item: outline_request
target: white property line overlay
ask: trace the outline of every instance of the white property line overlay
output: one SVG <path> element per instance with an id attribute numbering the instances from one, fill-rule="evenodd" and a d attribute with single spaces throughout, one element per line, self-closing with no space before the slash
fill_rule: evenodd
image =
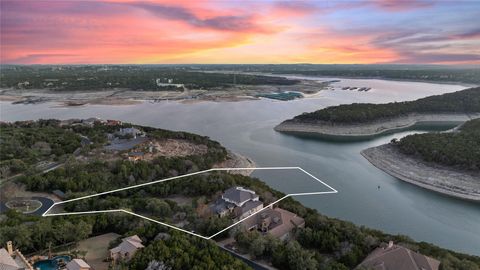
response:
<path id="1" fill-rule="evenodd" d="M 300 167 L 256 167 L 252 168 L 213 168 L 201 171 L 168 178 L 140 184 L 118 189 L 94 194 L 59 202 L 54 202 L 42 215 L 43 217 L 54 216 L 80 215 L 106 213 L 124 213 L 145 219 L 152 222 L 196 236 L 204 239 L 209 240 L 249 218 L 263 211 L 268 208 L 270 208 L 275 204 L 289 197 L 293 196 L 316 195 L 338 193 L 338 191 L 332 187 Z M 299 170 L 306 174 L 330 189 L 330 191 L 296 193 L 288 194 L 272 203 L 264 207 L 258 211 L 236 222 L 214 234 L 208 237 L 180 228 L 174 226 L 124 209 L 103 210 L 91 211 L 47 214 L 56 205 L 64 204 L 70 202 L 104 195 L 116 192 L 135 188 L 168 181 L 180 178 L 183 178 L 199 174 L 217 171 L 238 171 L 241 170 Z"/>

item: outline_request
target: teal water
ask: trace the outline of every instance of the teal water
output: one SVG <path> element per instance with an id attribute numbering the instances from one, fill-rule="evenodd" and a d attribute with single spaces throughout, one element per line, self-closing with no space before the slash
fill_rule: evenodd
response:
<path id="1" fill-rule="evenodd" d="M 47 270 L 56 270 L 61 268 L 61 266 L 59 264 L 60 261 L 63 261 L 65 264 L 71 261 L 71 257 L 69 256 L 57 256 L 47 260 L 42 260 L 34 263 L 33 266 L 34 269 Z"/>
<path id="2" fill-rule="evenodd" d="M 330 105 L 355 102 L 382 102 L 410 100 L 430 95 L 460 90 L 463 86 L 410 82 L 400 82 L 377 80 L 355 80 L 343 79 L 334 85 L 337 89 L 345 86 L 366 87 L 373 87 L 369 92 L 327 90 L 312 98 L 285 102 L 272 100 L 233 102 L 205 102 L 190 104 L 175 102 L 144 103 L 128 106 L 104 106 L 96 105 L 64 108 L 52 103 L 32 105 L 13 105 L 4 102 L 0 103 L 0 120 L 7 121 L 44 118 L 58 118 L 63 119 L 97 117 L 105 119 L 118 119 L 138 124 L 176 130 L 184 130 L 209 136 L 231 149 L 251 158 L 260 166 L 299 166 L 325 181 L 338 190 L 339 194 L 299 197 L 297 199 L 307 206 L 317 209 L 324 214 L 395 234 L 404 234 L 420 241 L 426 241 L 461 252 L 480 255 L 480 205 L 435 193 L 398 180 L 379 170 L 373 166 L 360 155 L 360 150 L 388 142 L 393 138 L 407 135 L 418 131 L 403 131 L 378 137 L 372 140 L 356 142 L 339 142 L 292 136 L 273 131 L 274 126 L 284 120 L 306 111 L 311 111 Z M 276 182 L 271 175 L 261 175 L 263 180 L 270 183 Z M 287 187 L 283 192 L 289 192 Z"/>

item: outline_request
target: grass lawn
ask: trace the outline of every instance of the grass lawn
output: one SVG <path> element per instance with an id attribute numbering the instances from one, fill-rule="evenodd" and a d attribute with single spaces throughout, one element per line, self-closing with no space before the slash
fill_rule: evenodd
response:
<path id="1" fill-rule="evenodd" d="M 93 237 L 83 240 L 79 242 L 78 249 L 81 250 L 87 251 L 85 258 L 86 262 L 93 268 L 96 270 L 104 270 L 108 269 L 108 263 L 103 260 L 109 256 L 108 244 L 109 246 L 110 241 L 117 239 L 120 235 L 113 233 L 108 233 L 99 236 Z"/>

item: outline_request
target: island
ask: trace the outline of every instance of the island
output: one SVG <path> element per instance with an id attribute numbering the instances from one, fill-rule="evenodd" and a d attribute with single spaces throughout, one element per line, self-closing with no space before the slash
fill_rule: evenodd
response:
<path id="1" fill-rule="evenodd" d="M 449 132 L 416 134 L 407 136 L 399 140 L 393 139 L 391 143 L 363 150 L 361 154 L 376 167 L 397 178 L 412 184 L 447 195 L 469 200 L 480 201 L 480 119 L 474 119 Z"/>
<path id="2" fill-rule="evenodd" d="M 431 125 L 459 124 L 471 119 L 480 118 L 480 86 L 450 93 L 422 98 L 414 101 L 398 102 L 383 104 L 357 103 L 329 107 L 313 112 L 301 114 L 274 127 L 276 131 L 295 134 L 313 135 L 323 137 L 338 139 L 344 138 L 351 139 L 369 139 L 378 135 L 411 128 L 416 125 L 426 124 Z"/>
<path id="3" fill-rule="evenodd" d="M 0 222 L 0 239 L 2 262 L 14 262 L 16 268 L 31 269 L 92 269 L 189 269 L 193 265 L 199 269 L 348 269 L 367 267 L 382 259 L 382 254 L 392 250 L 402 250 L 402 254 L 395 255 L 396 260 L 403 260 L 406 253 L 428 261 L 432 269 L 478 269 L 480 258 L 447 250 L 425 242 L 417 242 L 405 236 L 389 234 L 323 215 L 316 210 L 304 206 L 291 196 L 279 201 L 285 194 L 272 188 L 260 179 L 243 174 L 232 174 L 227 171 L 211 172 L 181 181 L 158 182 L 154 185 L 141 185 L 157 180 L 203 171 L 226 164 L 242 164 L 228 161 L 233 155 L 219 143 L 207 137 L 180 131 L 171 131 L 112 120 L 82 119 L 5 122 L 0 124 L 0 159 L 2 168 Z M 66 202 L 63 208 L 54 211 L 82 211 L 95 209 L 113 209 L 118 207 L 158 219 L 184 231 L 120 212 L 48 216 L 42 217 L 43 213 L 49 212 L 52 202 Z M 121 190 L 116 194 L 110 193 L 91 201 L 85 200 L 66 201 L 129 186 L 138 186 L 135 190 Z M 207 235 L 241 219 L 245 220 L 229 230 L 206 239 L 186 232 L 193 232 Z M 468 123 L 460 132 L 470 129 Z"/>

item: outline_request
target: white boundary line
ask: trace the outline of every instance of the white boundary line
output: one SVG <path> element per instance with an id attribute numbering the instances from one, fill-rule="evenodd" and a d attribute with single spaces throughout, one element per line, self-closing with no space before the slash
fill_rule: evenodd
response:
<path id="1" fill-rule="evenodd" d="M 316 195 L 338 193 L 338 191 L 318 178 L 304 170 L 302 167 L 255 167 L 253 168 L 213 168 L 201 171 L 168 178 L 117 189 L 85 196 L 64 201 L 56 202 L 47 209 L 42 215 L 42 217 L 55 216 L 80 215 L 106 213 L 124 213 L 139 217 L 164 226 L 174 229 L 208 240 L 224 232 L 256 214 L 257 214 L 272 206 L 280 201 L 292 196 Z M 330 191 L 295 193 L 288 194 L 274 202 L 254 213 L 236 222 L 214 234 L 208 237 L 180 228 L 174 226 L 124 209 L 103 210 L 78 212 L 60 213 L 47 213 L 56 205 L 58 205 L 79 200 L 100 196 L 112 193 L 163 182 L 209 172 L 216 171 L 237 171 L 240 170 L 299 170 L 306 174 L 330 189 Z"/>

